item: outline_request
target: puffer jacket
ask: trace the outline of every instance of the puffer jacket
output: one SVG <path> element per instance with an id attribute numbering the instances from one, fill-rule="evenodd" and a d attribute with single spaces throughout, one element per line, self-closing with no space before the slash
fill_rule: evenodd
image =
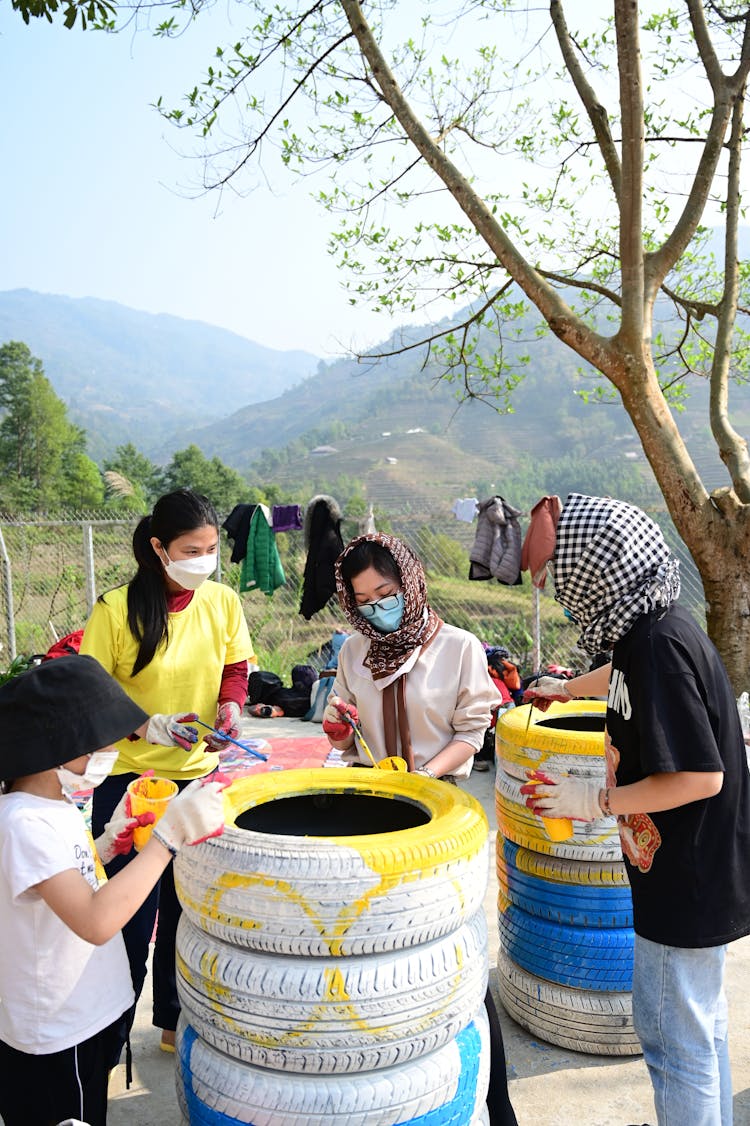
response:
<path id="1" fill-rule="evenodd" d="M 478 504 L 478 523 L 474 544 L 470 553 L 469 580 L 489 580 L 493 578 L 506 585 L 516 585 L 521 582 L 520 569 L 522 545 L 522 535 L 518 518 L 522 513 L 500 496 L 496 495 Z"/>
<path id="2" fill-rule="evenodd" d="M 336 590 L 335 572 L 334 568 L 335 562 L 344 547 L 340 530 L 342 515 L 338 502 L 331 496 L 320 494 L 312 498 L 306 507 L 304 519 L 304 538 L 308 553 L 304 570 L 300 613 L 308 622 L 314 614 L 323 609 Z"/>

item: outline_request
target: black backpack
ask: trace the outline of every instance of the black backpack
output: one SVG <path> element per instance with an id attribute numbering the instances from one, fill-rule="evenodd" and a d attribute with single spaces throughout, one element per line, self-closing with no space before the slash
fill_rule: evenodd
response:
<path id="1" fill-rule="evenodd" d="M 272 704 L 276 703 L 274 696 L 284 686 L 281 678 L 273 672 L 260 670 L 252 672 L 248 679 L 248 691 L 247 704 L 263 703 Z"/>

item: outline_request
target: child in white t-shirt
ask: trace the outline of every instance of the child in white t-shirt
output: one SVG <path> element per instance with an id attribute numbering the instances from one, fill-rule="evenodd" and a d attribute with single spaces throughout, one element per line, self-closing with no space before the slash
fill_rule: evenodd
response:
<path id="1" fill-rule="evenodd" d="M 112 1029 L 135 999 L 120 927 L 133 915 L 182 845 L 220 833 L 224 825 L 222 783 L 197 780 L 172 801 L 146 845 L 128 866 L 100 888 L 96 879 L 94 855 L 83 817 L 67 794 L 99 784 L 111 770 L 117 755 L 110 744 L 145 725 L 149 719 L 92 657 L 72 656 L 48 661 L 0 687 L 0 780 L 0 928 L 4 946 L 0 962 L 0 1112 L 5 1126 L 49 1126 L 65 1119 L 79 1119 L 91 1126 L 105 1126 Z M 126 797 L 95 844 L 102 862 L 131 847 L 133 830 L 145 817 L 131 817 Z"/>

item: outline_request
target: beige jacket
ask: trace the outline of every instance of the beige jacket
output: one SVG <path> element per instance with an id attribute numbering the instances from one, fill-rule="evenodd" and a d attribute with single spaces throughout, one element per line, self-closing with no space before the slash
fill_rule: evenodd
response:
<path id="1" fill-rule="evenodd" d="M 376 760 L 399 753 L 397 748 L 386 749 L 382 709 L 382 692 L 385 686 L 400 675 L 406 675 L 406 705 L 415 766 L 425 765 L 454 738 L 466 741 L 478 752 L 491 719 L 491 707 L 499 702 L 498 694 L 490 679 L 484 648 L 473 634 L 445 623 L 423 653 L 417 651 L 394 677 L 375 682 L 363 662 L 371 642 L 357 632 L 346 640 L 339 653 L 338 668 L 332 693 L 357 706 L 363 735 Z M 370 762 L 357 744 L 343 755 L 346 761 Z M 473 758 L 471 754 L 465 763 L 453 771 L 455 777 L 469 777 Z"/>

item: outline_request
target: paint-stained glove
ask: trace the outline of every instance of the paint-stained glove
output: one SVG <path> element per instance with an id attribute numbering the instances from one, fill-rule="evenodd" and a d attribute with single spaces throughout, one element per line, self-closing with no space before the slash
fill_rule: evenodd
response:
<path id="1" fill-rule="evenodd" d="M 126 791 L 112 814 L 111 820 L 105 824 L 104 831 L 94 842 L 100 861 L 105 865 L 119 855 L 127 855 L 133 847 L 133 839 L 134 829 L 155 823 L 155 816 L 153 812 L 146 812 L 136 815 L 131 814 L 130 794 Z M 149 774 L 154 775 L 152 770 Z"/>
<path id="2" fill-rule="evenodd" d="M 238 704 L 232 700 L 219 705 L 214 726 L 217 731 L 223 733 L 231 739 L 238 739 L 240 732 L 240 722 L 241 710 Z M 213 751 L 220 751 L 226 747 L 226 741 L 209 732 L 205 737 L 206 744 Z"/>
<path id="3" fill-rule="evenodd" d="M 198 719 L 197 713 L 178 713 L 170 715 L 153 714 L 148 723 L 145 736 L 147 742 L 159 745 L 169 746 L 178 745 L 188 752 L 200 737 L 197 728 L 186 725 Z"/>
<path id="4" fill-rule="evenodd" d="M 223 791 L 231 780 L 214 776 L 210 780 L 206 778 L 195 779 L 170 802 L 166 811 L 153 829 L 152 835 L 175 855 L 184 844 L 193 845 L 222 834 L 224 830 L 225 820 Z"/>
<path id="5" fill-rule="evenodd" d="M 544 676 L 528 685 L 522 696 L 522 704 L 529 704 L 545 712 L 553 701 L 568 702 L 574 698 L 567 689 L 565 679 L 549 676 Z"/>
<path id="6" fill-rule="evenodd" d="M 352 725 L 343 718 L 348 715 L 355 725 L 359 725 L 359 716 L 355 706 L 336 696 L 331 696 L 324 711 L 322 727 L 324 731 L 333 742 L 343 742 L 352 732 Z"/>
<path id="7" fill-rule="evenodd" d="M 593 821 L 606 816 L 600 807 L 599 798 L 601 787 L 600 781 L 586 780 L 551 774 L 538 770 L 526 771 L 529 782 L 520 787 L 521 794 L 526 796 L 526 805 L 536 814 L 548 818 L 565 818 L 583 821 Z"/>

